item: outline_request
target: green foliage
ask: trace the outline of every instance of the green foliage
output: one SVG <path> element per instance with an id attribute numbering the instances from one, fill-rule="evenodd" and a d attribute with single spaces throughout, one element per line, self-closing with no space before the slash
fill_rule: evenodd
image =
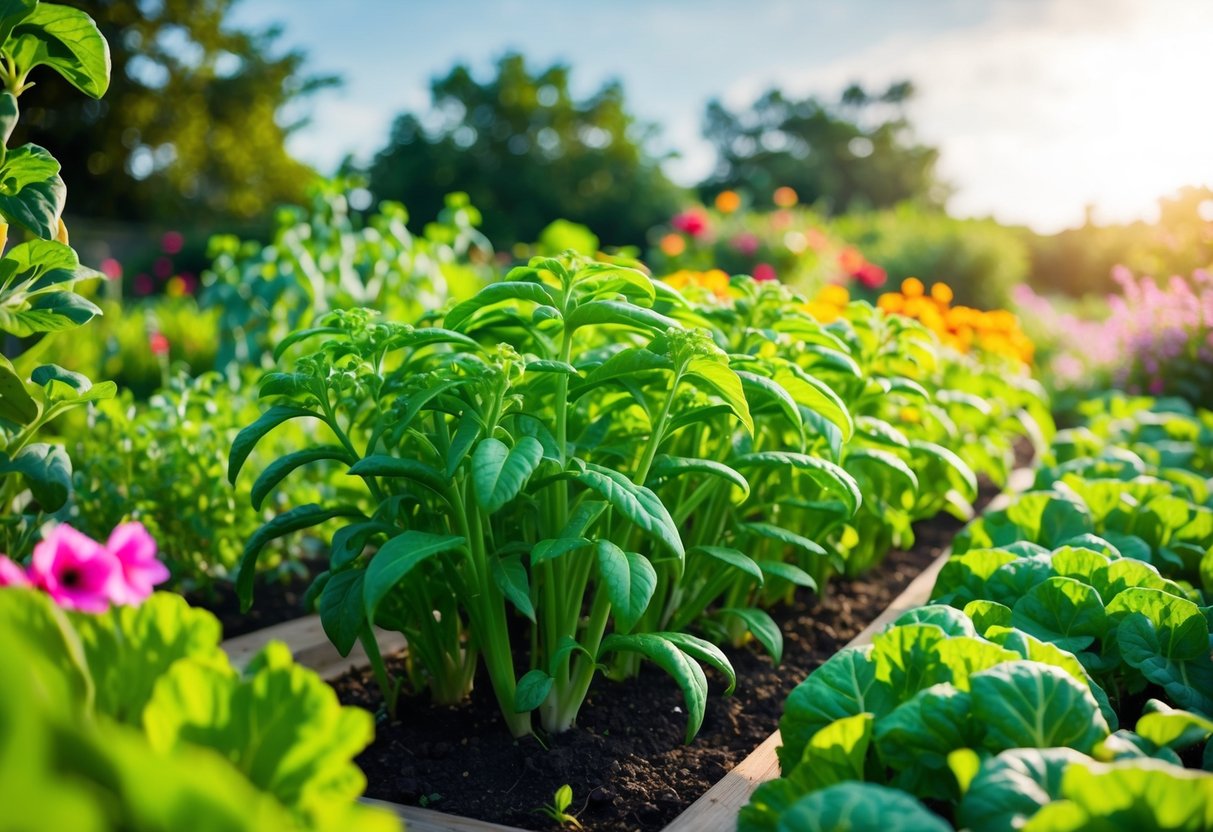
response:
<path id="1" fill-rule="evenodd" d="M 269 513 L 312 502 L 335 491 L 325 481 L 319 466 L 292 476 L 280 486 L 272 503 L 259 509 L 252 508 L 252 483 L 228 484 L 223 460 L 241 426 L 257 416 L 256 406 L 236 380 L 210 374 L 194 379 L 179 377 L 143 403 L 128 395 L 98 405 L 70 447 L 73 458 L 78 460 L 74 474 L 76 494 L 68 516 L 75 527 L 100 540 L 116 525 L 130 518 L 142 522 L 157 542 L 160 556 L 172 573 L 175 588 L 212 594 L 218 584 L 232 581 L 243 547 Z M 302 559 L 310 544 L 284 540 L 272 544 L 259 564 L 267 574 Z M 301 425 L 280 433 L 258 450 L 256 458 L 267 466 L 307 434 Z"/>
<path id="2" fill-rule="evenodd" d="M 953 289 L 956 303 L 983 309 L 1006 308 L 1011 304 L 1011 290 L 1027 279 L 1029 266 L 1028 249 L 1015 232 L 991 220 L 957 219 L 938 211 L 927 211 L 913 204 L 901 204 L 882 211 L 849 213 L 836 219 L 830 228 L 833 232 L 862 250 L 867 257 L 885 269 L 891 283 L 896 284 L 911 276 L 941 281 Z"/>
<path id="3" fill-rule="evenodd" d="M 443 195 L 453 190 L 464 190 L 485 213 L 484 233 L 500 247 L 533 240 L 553 220 L 564 219 L 589 226 L 606 244 L 634 244 L 642 241 L 646 230 L 669 216 L 678 204 L 678 191 L 666 178 L 648 148 L 653 131 L 629 114 L 621 85 L 610 82 L 585 99 L 577 99 L 570 90 L 569 67 L 558 64 L 534 71 L 519 54 L 507 54 L 498 61 L 494 77 L 479 81 L 468 66 L 461 64 L 431 84 L 432 107 L 442 123 L 430 130 L 416 114 L 403 114 L 395 121 L 387 147 L 379 152 L 369 169 L 370 189 L 383 198 L 403 200 L 427 221 L 440 213 Z"/>
<path id="4" fill-rule="evenodd" d="M 93 830 L 191 828 L 312 830 L 316 832 L 354 828 L 385 831 L 400 828 L 394 816 L 356 804 L 364 779 L 351 760 L 371 738 L 370 716 L 364 712 L 338 705 L 334 692 L 312 672 L 294 664 L 284 646 L 272 643 L 239 675 L 218 647 L 219 623 L 207 613 L 190 609 L 179 597 L 155 593 L 142 607 L 115 609 L 101 616 L 63 615 L 43 593 L 0 588 L 0 645 L 7 660 L 0 669 L 0 759 L 7 774 L 0 784 L 6 822 L 36 829 L 61 822 L 64 828 Z"/>
<path id="5" fill-rule="evenodd" d="M 382 201 L 376 212 L 364 217 L 350 210 L 349 200 L 358 183 L 340 179 L 316 183 L 310 191 L 310 206 L 306 209 L 283 207 L 278 210 L 272 242 L 268 245 L 220 235 L 211 240 L 212 268 L 204 277 L 207 287 L 201 299 L 203 308 L 218 311 L 218 331 L 224 333 L 215 366 L 262 365 L 273 351 L 287 349 L 289 333 L 305 328 L 330 310 L 370 306 L 392 317 L 410 320 L 449 298 L 470 295 L 486 278 L 483 262 L 493 251 L 479 231 L 480 215 L 463 194 L 449 194 L 438 220 L 426 225 L 423 236 L 415 236 L 405 227 L 410 215 L 400 203 Z"/>
<path id="6" fill-rule="evenodd" d="M 63 37 L 74 52 L 95 41 L 97 28 L 111 47 L 105 54 L 105 68 L 112 66 L 112 81 L 103 107 L 80 102 L 73 85 L 96 97 L 98 61 L 91 58 L 61 81 L 42 69 L 35 71 L 40 101 L 21 130 L 29 139 L 63 154 L 65 179 L 93 183 L 72 195 L 72 211 L 79 215 L 138 222 L 185 216 L 206 222 L 259 217 L 281 201 L 300 202 L 313 172 L 287 155 L 284 142 L 304 122 L 285 113 L 335 80 L 307 74 L 303 52 L 283 49 L 279 31 L 242 29 L 232 22 L 232 0 L 168 0 L 153 7 L 93 0 L 81 0 L 77 5 L 96 20 L 90 40 Z M 48 42 L 48 49 L 33 54 L 51 57 L 50 68 L 58 69 L 60 51 Z M 48 32 L 67 27 L 60 21 L 47 25 Z M 16 27 L 12 38 L 20 37 L 25 27 Z"/>

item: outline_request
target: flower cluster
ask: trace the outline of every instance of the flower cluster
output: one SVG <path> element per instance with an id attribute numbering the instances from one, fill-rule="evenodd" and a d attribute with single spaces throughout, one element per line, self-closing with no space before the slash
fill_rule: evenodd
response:
<path id="1" fill-rule="evenodd" d="M 707 271 L 680 270 L 663 278 L 664 282 L 673 288 L 683 291 L 689 288 L 694 292 L 713 296 L 718 300 L 726 300 L 730 298 L 729 287 L 729 276 L 721 269 L 712 269 Z"/>
<path id="2" fill-rule="evenodd" d="M 1199 269 L 1189 278 L 1174 276 L 1163 284 L 1148 276 L 1137 278 L 1121 266 L 1112 273 L 1122 292 L 1107 298 L 1108 315 L 1098 322 L 1058 311 L 1048 299 L 1038 295 L 1026 286 L 1016 289 L 1016 300 L 1057 347 L 1049 368 L 1059 384 L 1071 385 L 1098 380 L 1135 394 L 1181 395 L 1205 405 L 1213 403 L 1213 379 L 1209 370 L 1213 363 L 1213 274 Z"/>
<path id="3" fill-rule="evenodd" d="M 849 245 L 830 231 L 827 220 L 808 209 L 797 208 L 798 194 L 787 186 L 775 189 L 770 198 L 775 210 L 758 210 L 736 191 L 724 190 L 714 198 L 711 208 L 697 204 L 675 214 L 666 224 L 654 230 L 655 251 L 651 252 L 650 261 L 661 272 L 724 270 L 727 274 L 749 274 L 758 280 L 777 280 L 806 289 L 833 282 L 853 283 L 867 290 L 877 290 L 887 280 L 885 269 L 869 261 L 857 247 Z"/>
<path id="4" fill-rule="evenodd" d="M 928 293 L 922 281 L 911 276 L 902 282 L 900 291 L 881 294 L 876 303 L 884 312 L 901 314 L 919 321 L 938 336 L 942 342 L 965 354 L 975 348 L 1030 364 L 1034 354 L 1034 343 L 1022 330 L 1015 314 L 1006 310 L 985 311 L 965 306 L 952 306 L 953 292 L 946 284 L 935 282 Z"/>
<path id="5" fill-rule="evenodd" d="M 156 558 L 156 544 L 141 523 L 129 522 L 117 526 L 103 545 L 66 524 L 57 525 L 34 549 L 28 568 L 24 568 L 6 556 L 0 555 L 0 586 L 34 587 L 46 592 L 61 608 L 101 614 L 112 605 L 138 605 L 151 595 L 154 586 L 169 579 L 169 570 Z"/>

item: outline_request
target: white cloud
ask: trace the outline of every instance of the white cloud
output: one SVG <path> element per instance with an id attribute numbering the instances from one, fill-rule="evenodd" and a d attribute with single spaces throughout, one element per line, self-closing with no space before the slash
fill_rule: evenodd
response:
<path id="1" fill-rule="evenodd" d="M 1213 130 L 1213 109 L 1207 105 L 1208 45 L 1213 26 L 1213 5 L 1197 0 L 1145 3 L 1044 0 L 1028 3 L 1003 0 L 985 23 L 932 36 L 896 36 L 876 42 L 862 52 L 814 69 L 740 78 L 725 94 L 732 105 L 745 104 L 773 82 L 796 94 L 836 95 L 845 84 L 856 79 L 877 86 L 906 76 L 914 81 L 921 94 L 910 112 L 922 138 L 941 147 L 941 174 L 959 186 L 951 209 L 965 215 L 993 214 L 1000 219 L 1050 230 L 1081 222 L 1085 204 L 1094 203 L 1100 220 L 1121 220 L 1151 214 L 1157 198 L 1184 185 L 1213 182 L 1213 154 L 1208 149 Z"/>

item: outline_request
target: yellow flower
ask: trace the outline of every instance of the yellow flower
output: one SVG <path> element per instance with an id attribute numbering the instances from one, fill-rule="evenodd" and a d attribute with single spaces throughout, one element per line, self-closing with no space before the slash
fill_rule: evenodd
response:
<path id="1" fill-rule="evenodd" d="M 905 299 L 900 293 L 892 292 L 880 294 L 877 300 L 877 306 L 883 311 L 887 313 L 900 313 L 904 307 Z"/>
<path id="2" fill-rule="evenodd" d="M 936 301 L 942 305 L 950 304 L 954 297 L 952 289 L 944 283 L 936 282 L 931 286 L 931 297 Z"/>
<path id="3" fill-rule="evenodd" d="M 916 424 L 922 420 L 920 414 L 916 407 L 905 406 L 900 409 L 899 416 L 900 421 L 904 423 Z"/>
<path id="4" fill-rule="evenodd" d="M 909 277 L 902 281 L 901 287 L 902 293 L 908 298 L 915 298 L 923 296 L 925 288 L 921 280 L 915 277 Z"/>
<path id="5" fill-rule="evenodd" d="M 837 284 L 829 284 L 821 288 L 817 295 L 817 300 L 826 303 L 837 306 L 845 306 L 850 300 L 849 292 L 844 286 Z"/>
<path id="6" fill-rule="evenodd" d="M 741 205 L 741 198 L 735 191 L 729 190 L 725 190 L 718 194 L 715 199 L 715 206 L 718 211 L 725 214 L 730 214 L 738 210 Z"/>

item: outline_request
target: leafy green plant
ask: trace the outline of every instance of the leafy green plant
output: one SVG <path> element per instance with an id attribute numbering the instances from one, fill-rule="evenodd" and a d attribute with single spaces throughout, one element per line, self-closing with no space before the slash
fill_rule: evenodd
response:
<path id="1" fill-rule="evenodd" d="M 372 720 L 368 713 L 339 705 L 334 692 L 315 674 L 293 663 L 285 646 L 273 643 L 237 673 L 219 648 L 220 624 L 206 612 L 192 609 L 178 596 L 158 592 L 139 607 L 121 607 L 99 616 L 62 613 L 40 592 L 0 588 L 0 642 L 7 658 L 0 676 L 5 695 L 0 703 L 0 758 L 7 774 L 0 786 L 8 821 L 42 827 L 63 815 L 65 828 L 82 829 L 198 827 L 295 830 L 398 829 L 393 815 L 357 804 L 364 781 L 352 758 L 371 740 Z"/>
<path id="2" fill-rule="evenodd" d="M 60 165 L 46 149 L 32 144 L 7 147 L 19 117 L 18 97 L 32 87 L 31 72 L 41 66 L 49 67 L 91 98 L 100 98 L 108 87 L 110 71 L 108 46 L 89 15 L 71 7 L 34 0 L 21 0 L 0 6 L 0 164 L 0 250 L 7 242 L 10 224 L 27 232 L 29 239 L 14 246 L 0 257 L 0 337 L 46 335 L 78 327 L 101 312 L 95 305 L 74 290 L 79 282 L 101 276 L 82 266 L 69 245 L 62 218 L 67 188 L 59 175 Z M 6 508 L 0 527 L 0 544 L 9 554 L 25 555 L 36 533 L 37 514 L 59 510 L 70 494 L 71 464 L 62 447 L 34 440 L 58 415 L 83 404 L 112 396 L 116 390 L 111 383 L 94 384 L 87 378 L 52 364 L 40 364 L 40 344 L 14 360 L 0 356 L 0 504 Z"/>
<path id="3" fill-rule="evenodd" d="M 251 483 L 228 484 L 224 458 L 241 426 L 260 415 L 244 381 L 211 373 L 192 379 L 182 374 L 145 402 L 128 394 L 96 406 L 68 448 L 78 462 L 73 476 L 76 494 L 69 511 L 72 524 L 96 537 L 130 517 L 142 521 L 156 540 L 177 589 L 213 595 L 221 584 L 232 584 L 243 547 L 272 510 L 283 511 L 336 495 L 320 466 L 294 479 L 259 510 L 251 505 Z M 314 539 L 274 541 L 258 564 L 264 576 L 303 568 L 302 560 L 321 558 L 324 546 Z M 259 449 L 254 460 L 267 465 L 304 439 L 301 425 L 281 431 Z"/>
<path id="4" fill-rule="evenodd" d="M 561 826 L 576 829 L 583 829 L 582 825 L 575 815 L 567 812 L 573 801 L 573 793 L 571 787 L 566 784 L 558 788 L 554 795 L 551 803 L 534 810 L 543 814 Z"/>
<path id="5" fill-rule="evenodd" d="M 282 338 L 333 310 L 370 306 L 392 317 L 410 320 L 452 296 L 469 295 L 487 279 L 484 266 L 493 249 L 477 230 L 481 217 L 463 194 L 451 194 L 438 220 L 426 226 L 422 235 L 416 237 L 407 228 L 408 213 L 400 203 L 383 201 L 376 212 L 364 218 L 350 208 L 351 194 L 359 188 L 356 181 L 339 179 L 314 185 L 309 209 L 279 208 L 272 244 L 265 246 L 224 234 L 211 240 L 212 267 L 204 276 L 203 308 L 219 310 L 219 331 L 226 334 L 216 359 L 218 370 L 236 362 L 260 366 Z"/>

